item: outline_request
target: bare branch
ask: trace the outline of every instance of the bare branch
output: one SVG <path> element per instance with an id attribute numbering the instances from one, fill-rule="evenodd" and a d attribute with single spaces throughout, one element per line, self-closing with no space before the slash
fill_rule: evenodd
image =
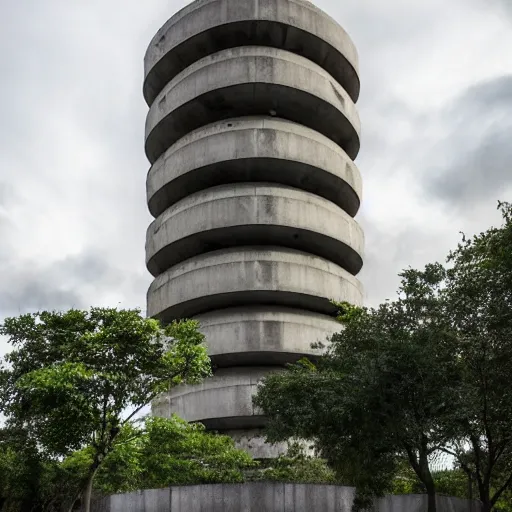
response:
<path id="1" fill-rule="evenodd" d="M 509 477 L 506 481 L 494 495 L 491 499 L 491 505 L 494 506 L 505 490 L 507 490 L 512 484 L 512 472 Z"/>

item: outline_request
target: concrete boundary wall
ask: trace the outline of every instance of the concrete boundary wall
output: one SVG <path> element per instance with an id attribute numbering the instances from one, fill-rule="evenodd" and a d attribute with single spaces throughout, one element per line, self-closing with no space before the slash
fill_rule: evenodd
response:
<path id="1" fill-rule="evenodd" d="M 92 512 L 350 512 L 354 495 L 354 489 L 350 487 L 328 485 L 294 484 L 262 482 L 261 483 L 179 486 L 163 489 L 142 491 L 111 496 L 95 502 L 92 507 Z M 402 496 L 388 496 L 377 501 L 370 512 L 426 512 L 426 495 L 404 495 Z M 482 512 L 479 504 L 455 498 L 439 496 L 438 501 L 438 512 Z"/>

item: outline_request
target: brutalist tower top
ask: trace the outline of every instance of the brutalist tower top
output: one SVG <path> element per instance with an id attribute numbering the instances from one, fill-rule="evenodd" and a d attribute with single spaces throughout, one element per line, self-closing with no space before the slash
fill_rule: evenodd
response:
<path id="1" fill-rule="evenodd" d="M 184 386 L 158 398 L 153 405 L 153 414 L 167 416 L 175 412 L 187 420 L 203 422 L 208 428 L 228 433 L 257 457 L 272 457 L 279 448 L 265 445 L 259 435 L 265 419 L 250 400 L 262 376 L 304 356 L 319 356 L 310 344 L 324 340 L 339 328 L 331 300 L 362 303 L 362 286 L 355 277 L 362 268 L 364 236 L 355 219 L 361 200 L 361 176 L 353 162 L 360 147 L 360 122 L 355 106 L 360 89 L 356 48 L 346 33 L 333 19 L 306 0 L 196 0 L 173 16 L 153 37 L 145 57 L 144 95 L 148 105 L 145 150 L 151 165 L 147 179 L 147 202 L 154 219 L 147 232 L 147 267 L 155 278 L 147 294 L 147 315 L 169 322 L 179 318 L 196 318 L 201 324 L 215 368 L 215 376 L 198 386 Z"/>

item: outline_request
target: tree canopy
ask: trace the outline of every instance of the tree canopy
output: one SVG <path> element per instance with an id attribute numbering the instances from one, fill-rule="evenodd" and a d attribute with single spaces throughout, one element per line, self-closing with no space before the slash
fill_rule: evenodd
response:
<path id="1" fill-rule="evenodd" d="M 41 486 L 44 469 L 44 459 L 41 455 L 35 443 L 29 439 L 23 430 L 11 428 L 12 429 L 2 428 L 0 432 L 0 511 L 20 511 L 31 510 L 34 503 L 38 501 L 38 490 Z"/>
<path id="2" fill-rule="evenodd" d="M 82 495 L 88 511 L 94 478 L 103 461 L 113 449 L 119 434 L 154 397 L 173 386 L 183 383 L 194 383 L 211 374 L 210 362 L 196 321 L 181 321 L 162 328 L 157 320 L 144 318 L 138 310 L 118 310 L 110 308 L 92 308 L 88 311 L 44 312 L 5 319 L 0 333 L 6 336 L 15 349 L 4 358 L 6 363 L 0 372 L 0 411 L 6 415 L 8 427 L 23 429 L 28 438 L 38 443 L 48 456 L 67 456 L 74 451 L 87 447 L 93 457 L 75 497 Z"/>
<path id="3" fill-rule="evenodd" d="M 512 263 L 512 205 L 501 202 L 500 207 L 504 221 L 503 226 L 490 229 L 472 238 L 464 239 L 448 258 L 452 265 L 447 274 L 445 294 L 451 320 L 457 334 L 459 362 L 463 380 L 461 399 L 457 404 L 458 433 L 452 451 L 461 467 L 476 480 L 478 493 L 484 505 L 484 511 L 491 510 L 512 485 Z"/>
<path id="4" fill-rule="evenodd" d="M 266 377 L 254 401 L 269 416 L 268 437 L 271 442 L 300 437 L 313 440 L 321 454 L 344 481 L 358 487 L 355 510 L 366 506 L 371 498 L 387 491 L 403 460 L 407 461 L 429 495 L 429 512 L 435 511 L 435 484 L 429 461 L 438 450 L 450 453 L 468 476 L 477 480 L 478 493 L 486 512 L 491 510 L 512 484 L 512 378 L 512 206 L 500 203 L 503 225 L 461 242 L 448 259 L 448 265 L 430 264 L 421 271 L 410 269 L 404 271 L 397 299 L 385 303 L 376 308 L 360 308 L 347 304 L 339 304 L 341 329 L 329 342 L 324 355 L 316 365 L 303 360 L 283 373 Z"/>
<path id="5" fill-rule="evenodd" d="M 400 458 L 406 457 L 419 478 L 425 485 L 430 495 L 434 496 L 434 485 L 427 458 L 442 445 L 447 444 L 452 437 L 445 418 L 454 397 L 450 396 L 458 377 L 453 359 L 453 338 L 443 319 L 443 312 L 438 303 L 439 284 L 444 274 L 441 267 L 431 266 L 425 272 L 409 271 L 404 273 L 400 297 L 397 301 L 383 304 L 376 310 L 356 308 L 344 303 L 340 319 L 345 329 L 334 335 L 325 355 L 316 366 L 303 362 L 291 368 L 288 372 L 268 377 L 254 401 L 270 416 L 268 435 L 273 442 L 289 437 L 301 437 L 315 440 L 317 448 L 344 481 L 358 487 L 357 507 L 367 507 L 369 497 L 389 491 L 393 474 L 397 471 Z"/>
<path id="6" fill-rule="evenodd" d="M 231 437 L 207 432 L 202 424 L 190 424 L 174 416 L 170 418 L 149 418 L 123 426 L 111 450 L 99 468 L 93 483 L 93 491 L 97 496 L 178 485 L 208 483 L 233 483 L 245 481 L 247 470 L 257 469 L 257 465 L 247 453 L 236 448 Z M 0 510 L 11 512 L 39 511 L 46 512 L 61 512 L 64 507 L 69 508 L 76 494 L 76 490 L 87 475 L 94 458 L 94 449 L 89 446 L 74 452 L 63 459 L 45 457 L 35 446 L 24 444 L 26 440 L 22 433 L 3 431 L 0 437 Z"/>
<path id="7" fill-rule="evenodd" d="M 235 483 L 244 481 L 244 470 L 255 467 L 255 463 L 249 454 L 236 448 L 233 441 L 230 437 L 207 432 L 202 424 L 190 424 L 174 415 L 171 419 L 159 418 L 147 418 L 142 426 L 128 425 L 120 435 L 119 442 L 115 449 L 107 458 L 103 467 L 98 475 L 97 488 L 107 494 L 180 485 L 208 483 Z"/>

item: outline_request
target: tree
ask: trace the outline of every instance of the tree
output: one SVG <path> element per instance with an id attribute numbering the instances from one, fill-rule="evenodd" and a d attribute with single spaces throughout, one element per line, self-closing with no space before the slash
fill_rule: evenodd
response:
<path id="1" fill-rule="evenodd" d="M 472 238 L 464 237 L 457 249 L 449 257 L 452 267 L 448 270 L 445 293 L 451 319 L 457 331 L 459 352 L 464 384 L 461 394 L 461 403 L 458 408 L 459 433 L 457 442 L 451 451 L 467 474 L 474 476 L 484 512 L 492 510 L 503 494 L 512 489 L 512 271 L 512 204 L 498 203 L 504 220 L 500 228 L 493 227 Z"/>
<path id="2" fill-rule="evenodd" d="M 108 494 L 133 491 L 139 489 L 161 488 L 176 485 L 216 483 L 239 483 L 244 481 L 244 471 L 256 465 L 250 455 L 243 451 L 235 448 L 234 442 L 230 437 L 207 432 L 202 424 L 190 424 L 174 415 L 171 419 L 159 418 L 147 418 L 142 426 L 129 426 L 121 433 L 118 445 L 106 459 L 104 465 L 98 474 L 97 487 L 103 494 Z"/>
<path id="3" fill-rule="evenodd" d="M 142 421 L 126 424 L 118 435 L 112 449 L 98 469 L 94 482 L 94 490 L 97 495 L 104 495 L 177 485 L 209 483 L 236 483 L 245 481 L 247 470 L 257 468 L 257 463 L 245 452 L 236 448 L 231 437 L 207 432 L 202 424 L 191 424 L 175 416 L 171 418 L 146 418 Z M 94 458 L 94 449 L 89 446 L 72 453 L 63 460 L 45 459 L 35 446 L 25 445 L 26 436 L 10 434 L 6 440 L 0 434 L 0 510 L 7 512 L 59 512 L 69 508 L 76 495 L 76 488 L 80 486 L 86 476 Z"/>
<path id="4" fill-rule="evenodd" d="M 55 459 L 51 459 L 44 465 L 37 492 L 42 505 L 41 512 L 61 512 L 65 510 L 73 509 L 77 498 L 77 490 L 82 487 L 87 475 L 92 458 L 86 457 L 74 457 L 75 453 L 81 452 L 75 452 L 62 461 Z"/>
<path id="5" fill-rule="evenodd" d="M 454 349 L 455 338 L 446 317 L 444 305 L 440 297 L 445 271 L 441 265 L 429 265 L 423 272 L 408 270 L 403 273 L 399 298 L 376 309 L 359 308 L 342 303 L 340 318 L 343 329 L 333 336 L 325 354 L 316 366 L 304 361 L 292 367 L 286 372 L 266 377 L 254 401 L 269 417 L 267 434 L 270 441 L 278 441 L 293 437 L 313 440 L 320 453 L 343 480 L 357 486 L 356 510 L 368 505 L 369 499 L 388 491 L 401 459 L 406 459 L 428 492 L 428 512 L 435 512 L 435 485 L 429 465 L 429 457 L 441 447 L 446 446 L 453 436 L 452 405 L 460 385 Z"/>
<path id="6" fill-rule="evenodd" d="M 468 478 L 464 471 L 458 468 L 431 471 L 436 487 L 436 493 L 441 495 L 452 496 L 465 499 L 470 497 L 468 486 Z M 411 467 L 408 461 L 404 460 L 393 480 L 393 487 L 390 494 L 420 494 L 424 493 L 424 487 Z"/>
<path id="7" fill-rule="evenodd" d="M 286 454 L 283 454 L 278 457 L 261 462 L 261 466 L 251 475 L 253 481 L 295 482 L 299 483 L 322 484 L 335 484 L 339 483 L 334 472 L 324 460 L 307 453 L 305 447 L 298 443 L 291 443 Z"/>
<path id="8" fill-rule="evenodd" d="M 28 438 L 24 431 L 17 429 L 4 429 L 0 429 L 0 510 L 32 510 L 33 504 L 40 501 L 38 490 L 42 472 L 43 472 L 44 462 L 35 445 Z"/>
<path id="9" fill-rule="evenodd" d="M 71 481 L 63 479 L 64 474 L 59 469 L 59 462 L 48 457 L 39 449 L 35 441 L 31 439 L 25 430 L 18 428 L 2 428 L 0 432 L 0 510 L 4 512 L 42 512 L 62 510 L 62 504 L 69 500 L 69 489 L 65 490 Z M 74 479 L 71 484 L 76 484 L 78 480 Z M 60 488 L 60 492 L 55 491 Z"/>
<path id="10" fill-rule="evenodd" d="M 93 308 L 88 311 L 44 312 L 6 319 L 0 331 L 15 348 L 5 358 L 7 365 L 0 371 L 0 409 L 7 417 L 7 425 L 24 427 L 32 439 L 37 441 L 49 456 L 65 456 L 84 447 L 89 449 L 92 457 L 74 501 L 81 495 L 87 512 L 90 508 L 90 500 L 94 478 L 104 460 L 115 446 L 119 432 L 157 395 L 171 387 L 185 382 L 194 383 L 211 374 L 210 364 L 197 323 L 192 321 L 175 322 L 163 329 L 157 320 L 143 318 L 138 310 L 119 310 L 108 308 Z"/>
<path id="11" fill-rule="evenodd" d="M 423 272 L 410 269 L 404 272 L 398 299 L 373 310 L 343 305 L 340 317 L 344 329 L 332 338 L 326 354 L 316 367 L 308 363 L 293 366 L 287 373 L 267 377 L 255 401 L 270 417 L 269 438 L 275 441 L 297 436 L 313 439 L 337 472 L 359 486 L 359 495 L 379 495 L 386 489 L 397 468 L 397 458 L 405 456 L 429 495 L 429 510 L 435 510 L 435 482 L 429 464 L 429 457 L 438 450 L 453 455 L 469 479 L 475 479 L 485 512 L 504 507 L 503 499 L 512 489 L 512 258 L 512 205 L 499 203 L 504 222 L 500 228 L 492 228 L 470 239 L 465 237 L 448 259 L 448 270 L 438 264 L 428 265 Z"/>

